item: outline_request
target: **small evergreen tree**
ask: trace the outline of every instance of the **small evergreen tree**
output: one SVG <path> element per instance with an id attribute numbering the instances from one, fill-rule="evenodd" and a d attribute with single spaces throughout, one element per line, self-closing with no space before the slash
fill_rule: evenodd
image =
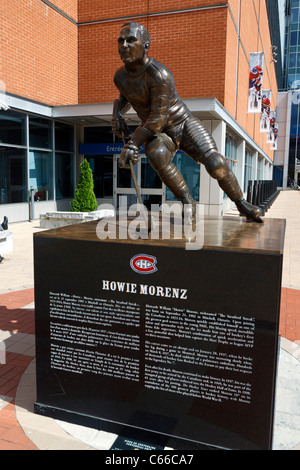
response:
<path id="1" fill-rule="evenodd" d="M 80 175 L 78 184 L 75 191 L 75 197 L 71 203 L 71 207 L 70 212 L 91 212 L 97 210 L 98 206 L 94 192 L 93 175 L 92 171 L 88 162 L 85 158 L 80 167 Z"/>

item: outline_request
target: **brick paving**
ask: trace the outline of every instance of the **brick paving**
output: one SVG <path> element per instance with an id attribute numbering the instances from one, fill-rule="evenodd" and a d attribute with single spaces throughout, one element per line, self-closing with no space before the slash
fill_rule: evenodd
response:
<path id="1" fill-rule="evenodd" d="M 0 284 L 0 304 L 0 450 L 39 450 L 28 437 L 23 430 L 16 416 L 15 398 L 18 385 L 21 378 L 29 364 L 34 360 L 35 354 L 34 341 L 35 337 L 34 310 L 31 305 L 34 301 L 34 288 L 25 288 L 25 284 L 32 283 L 32 233 L 37 228 L 23 225 L 19 227 L 15 226 L 14 234 L 15 240 L 14 252 L 1 267 L 1 273 L 6 283 Z M 298 243 L 300 232 L 300 206 L 299 201 L 300 192 L 283 192 L 266 216 L 287 219 L 287 231 L 286 235 L 280 315 L 279 335 L 295 344 L 300 346 L 300 269 Z M 19 282 L 15 273 L 19 273 L 23 283 L 22 290 L 15 287 Z M 5 346 L 5 351 L 1 350 L 1 341 Z M 13 290 L 7 293 L 8 288 Z"/>
<path id="2" fill-rule="evenodd" d="M 4 364 L 0 364 L 0 450 L 38 450 L 36 447 L 25 434 L 16 417 L 15 410 L 15 401 L 16 391 L 20 380 L 27 367 L 33 358 L 32 352 L 28 355 L 6 350 Z M 23 334 L 23 339 L 28 335 L 34 336 L 34 311 L 23 308 L 34 301 L 34 289 L 29 289 L 0 295 L 0 331 L 5 333 L 6 338 L 17 337 L 18 334 Z"/>
<path id="3" fill-rule="evenodd" d="M 7 351 L 5 364 L 0 364 L 0 450 L 38 450 L 36 447 L 25 434 L 16 417 L 15 410 L 14 401 L 18 384 L 22 375 L 33 358 L 32 353 L 29 355 Z M 34 335 L 34 310 L 23 308 L 29 305 L 34 301 L 34 289 L 24 290 L 0 295 L 0 331 L 4 332 L 8 332 L 13 335 L 21 334 L 30 335 Z M 279 335 L 300 345 L 300 290 L 282 288 L 280 322 Z"/>
<path id="4" fill-rule="evenodd" d="M 279 335 L 287 339 L 300 345 L 300 290 L 293 289 L 287 288 L 282 288 L 281 297 L 280 324 Z"/>

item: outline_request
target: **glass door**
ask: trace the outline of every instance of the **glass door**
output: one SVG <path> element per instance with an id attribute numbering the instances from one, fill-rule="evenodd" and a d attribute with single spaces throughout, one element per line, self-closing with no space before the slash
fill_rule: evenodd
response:
<path id="1" fill-rule="evenodd" d="M 136 179 L 143 203 L 148 208 L 146 209 L 151 210 L 151 205 L 155 204 L 160 206 L 161 204 L 165 202 L 165 188 L 156 172 L 152 168 L 148 162 L 145 155 L 141 155 L 137 164 L 133 167 L 135 173 Z M 121 208 L 128 207 L 138 202 L 134 183 L 130 169 L 120 169 L 118 165 L 119 155 L 114 155 L 114 205 L 117 210 Z"/>

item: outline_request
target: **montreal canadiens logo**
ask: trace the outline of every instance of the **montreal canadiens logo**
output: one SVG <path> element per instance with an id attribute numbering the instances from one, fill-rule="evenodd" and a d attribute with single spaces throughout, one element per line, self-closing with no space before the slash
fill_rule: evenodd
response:
<path id="1" fill-rule="evenodd" d="M 130 264 L 131 268 L 136 272 L 140 274 L 151 274 L 157 271 L 157 266 L 156 268 L 157 259 L 153 256 L 144 254 L 140 254 L 135 256 L 131 259 Z"/>

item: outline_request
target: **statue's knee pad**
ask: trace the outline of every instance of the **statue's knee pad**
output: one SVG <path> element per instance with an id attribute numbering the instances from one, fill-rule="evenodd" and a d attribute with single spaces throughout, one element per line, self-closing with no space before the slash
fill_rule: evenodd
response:
<path id="1" fill-rule="evenodd" d="M 228 175 L 229 168 L 227 163 L 225 157 L 220 154 L 217 152 L 213 152 L 206 158 L 204 162 L 203 162 L 207 170 L 211 177 L 218 180 L 222 180 L 224 178 Z"/>
<path id="2" fill-rule="evenodd" d="M 173 157 L 173 153 L 172 153 L 161 139 L 157 138 L 148 143 L 145 147 L 145 152 L 149 162 L 151 166 L 155 171 L 160 172 L 170 165 Z"/>

